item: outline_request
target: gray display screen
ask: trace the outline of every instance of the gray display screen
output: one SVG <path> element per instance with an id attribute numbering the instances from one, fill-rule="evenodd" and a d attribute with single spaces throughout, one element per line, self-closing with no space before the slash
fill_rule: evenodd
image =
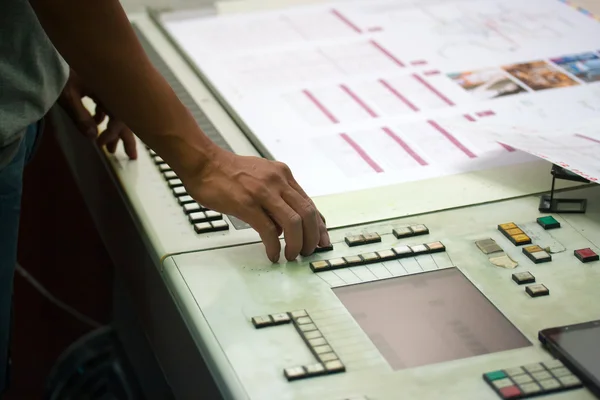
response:
<path id="1" fill-rule="evenodd" d="M 334 292 L 379 350 L 394 370 L 420 366 L 524 347 L 532 345 L 523 334 L 456 268 L 452 268 L 335 288 Z"/>

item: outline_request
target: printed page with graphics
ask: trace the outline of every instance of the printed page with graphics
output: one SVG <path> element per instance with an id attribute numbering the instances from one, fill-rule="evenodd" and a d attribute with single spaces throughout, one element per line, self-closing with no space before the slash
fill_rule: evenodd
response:
<path id="1" fill-rule="evenodd" d="M 460 131 L 460 122 L 534 125 L 537 129 L 567 127 L 574 121 L 600 117 L 600 23 L 597 19 L 558 0 L 365 0 L 321 4 L 270 11 L 202 18 L 178 13 L 161 15 L 163 27 L 211 85 L 264 154 L 287 163 L 311 197 L 372 188 L 531 161 L 534 157 L 486 135 L 479 136 Z"/>

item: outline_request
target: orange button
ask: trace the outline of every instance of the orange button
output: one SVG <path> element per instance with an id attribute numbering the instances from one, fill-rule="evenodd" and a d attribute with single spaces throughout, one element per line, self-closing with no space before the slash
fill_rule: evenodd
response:
<path id="1" fill-rule="evenodd" d="M 520 234 L 524 234 L 524 233 L 521 229 L 517 228 L 513 228 L 515 229 L 511 229 L 504 231 L 510 236 L 518 235 Z"/>
<path id="2" fill-rule="evenodd" d="M 527 235 L 523 234 L 520 234 L 512 236 L 512 240 L 513 239 L 515 243 L 521 243 L 530 242 L 531 240 Z"/>

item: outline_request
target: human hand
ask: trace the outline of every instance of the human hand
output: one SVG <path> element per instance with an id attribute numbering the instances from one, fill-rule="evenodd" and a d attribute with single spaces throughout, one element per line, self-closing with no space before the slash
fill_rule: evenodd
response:
<path id="1" fill-rule="evenodd" d="M 225 214 L 232 215 L 246 222 L 258 232 L 266 248 L 268 258 L 274 263 L 279 260 L 281 245 L 278 237 L 283 231 L 285 239 L 285 256 L 288 261 L 296 259 L 299 254 L 306 256 L 312 254 L 317 246 L 329 246 L 330 242 L 324 219 L 313 202 L 295 180 L 290 170 L 285 164 L 256 157 L 241 156 L 219 149 L 202 167 L 199 173 L 180 176 L 189 194 L 204 206 Z"/>
<path id="2" fill-rule="evenodd" d="M 114 153 L 120 140 L 122 140 L 126 154 L 132 159 L 137 159 L 137 154 L 136 143 L 134 135 L 128 127 L 123 122 L 111 115 L 85 86 L 81 80 L 72 69 L 69 78 L 58 100 L 58 102 L 68 114 L 82 134 L 91 139 L 97 139 L 98 144 L 106 147 L 110 153 Z M 83 104 L 82 99 L 87 96 L 91 98 L 96 104 L 95 114 L 92 116 Z M 107 116 L 109 118 L 106 129 L 98 137 L 98 125 L 102 123 Z"/>

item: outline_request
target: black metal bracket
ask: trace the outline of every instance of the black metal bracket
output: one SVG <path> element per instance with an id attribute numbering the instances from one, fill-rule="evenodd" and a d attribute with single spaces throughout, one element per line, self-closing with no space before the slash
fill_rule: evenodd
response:
<path id="1" fill-rule="evenodd" d="M 585 213 L 587 205 L 587 199 L 559 199 L 555 198 L 555 180 L 558 179 L 586 183 L 591 183 L 588 179 L 582 177 L 557 165 L 553 165 L 551 170 L 552 180 L 550 195 L 542 195 L 540 199 L 539 208 L 538 208 L 540 212 L 551 213 Z"/>

